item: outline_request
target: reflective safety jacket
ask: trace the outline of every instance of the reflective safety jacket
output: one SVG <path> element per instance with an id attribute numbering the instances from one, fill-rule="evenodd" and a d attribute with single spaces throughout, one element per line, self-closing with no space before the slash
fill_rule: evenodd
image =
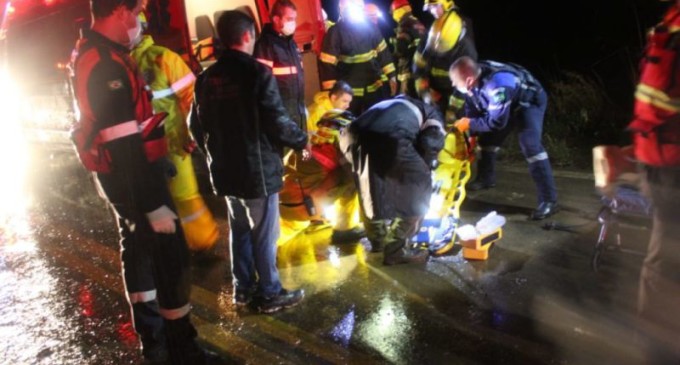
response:
<path id="1" fill-rule="evenodd" d="M 72 55 L 72 83 L 80 116 L 71 133 L 73 142 L 84 166 L 90 170 L 95 171 L 103 191 L 110 202 L 126 204 L 144 212 L 150 212 L 166 204 L 168 195 L 164 172 L 157 161 L 167 153 L 167 147 L 161 125 L 149 130 L 159 119 L 153 117 L 149 94 L 134 62 L 130 59 L 128 49 L 91 30 L 85 30 Z"/>
<path id="2" fill-rule="evenodd" d="M 411 75 L 414 55 L 420 43 L 424 41 L 425 35 L 425 27 L 421 22 L 410 13 L 406 13 L 399 21 L 395 30 L 395 36 L 392 40 L 394 48 L 394 56 L 396 63 L 397 77 L 400 93 L 407 93 L 407 85 L 411 79 Z"/>
<path id="3" fill-rule="evenodd" d="M 329 29 L 324 39 L 321 53 L 319 57 L 320 62 L 319 66 L 322 89 L 329 90 L 337 80 L 344 80 L 353 88 L 354 96 L 359 98 L 379 90 L 383 84 L 381 77 L 383 73 L 388 79 L 395 76 L 395 67 L 385 41 L 377 28 L 371 23 L 367 21 L 361 22 L 351 22 L 341 18 L 338 23 Z"/>
<path id="4" fill-rule="evenodd" d="M 633 133 L 634 150 L 636 158 L 646 164 L 659 167 L 680 166 L 680 8 L 672 6 L 660 24 L 653 28 L 648 37 L 647 47 L 641 65 L 641 76 L 635 95 L 634 119 L 628 127 Z"/>
<path id="5" fill-rule="evenodd" d="M 316 125 L 327 112 L 333 109 L 333 106 L 330 100 L 328 91 L 319 91 L 314 97 L 314 103 L 309 106 L 309 117 L 307 121 L 307 130 L 309 134 L 318 130 L 318 126 Z"/>
<path id="6" fill-rule="evenodd" d="M 428 48 L 427 44 L 435 44 L 434 40 L 429 39 L 425 42 L 420 42 L 418 49 L 415 53 L 413 63 L 413 76 L 415 80 L 416 90 L 421 93 L 429 89 L 433 90 L 448 102 L 448 97 L 452 94 L 453 90 L 448 71 L 452 63 L 462 56 L 467 56 L 475 60 L 479 57 L 475 46 L 471 22 L 463 16 L 463 29 L 455 46 L 449 51 L 443 54 L 439 54 Z M 445 15 L 438 19 L 444 21 Z M 440 36 L 446 36 L 445 33 Z M 435 101 L 439 101 L 437 97 Z"/>
<path id="7" fill-rule="evenodd" d="M 301 129 L 306 130 L 306 112 L 304 102 L 304 78 L 302 60 L 296 44 L 292 36 L 286 36 L 278 33 L 273 29 L 272 24 L 266 24 L 263 29 L 259 39 L 256 42 L 253 56 L 260 62 L 270 68 L 276 80 L 283 104 L 290 116 L 298 125 Z"/>
<path id="8" fill-rule="evenodd" d="M 465 108 L 465 115 L 470 117 L 470 132 L 477 133 L 501 130 L 506 126 L 512 113 L 516 108 L 531 105 L 539 102 L 538 95 L 543 89 L 540 83 L 525 69 L 520 66 L 512 64 L 504 64 L 492 61 L 479 61 L 481 72 L 476 85 L 466 97 Z"/>
<path id="9" fill-rule="evenodd" d="M 195 76 L 180 56 L 174 52 L 164 47 L 155 44 L 151 36 L 144 36 L 142 40 L 131 52 L 131 56 L 138 65 L 146 82 L 152 93 L 152 104 L 155 111 L 162 111 L 168 113 L 164 123 L 170 151 L 176 155 L 183 156 L 188 155 L 184 148 L 190 140 L 187 119 L 193 98 Z"/>

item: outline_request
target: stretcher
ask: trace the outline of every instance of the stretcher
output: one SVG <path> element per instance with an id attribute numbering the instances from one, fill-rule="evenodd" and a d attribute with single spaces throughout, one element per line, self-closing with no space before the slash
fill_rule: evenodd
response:
<path id="1" fill-rule="evenodd" d="M 460 222 L 460 208 L 466 196 L 465 186 L 470 178 L 474 141 L 467 140 L 464 134 L 454 128 L 446 136 L 444 147 L 438 156 L 438 166 L 433 173 L 433 193 L 431 197 L 429 210 L 424 218 L 419 230 L 413 239 L 414 244 L 427 246 L 432 254 L 439 255 L 447 253 L 454 247 L 455 239 L 455 231 Z"/>
<path id="2" fill-rule="evenodd" d="M 651 202 L 641 194 L 640 189 L 641 177 L 636 168 L 631 147 L 605 146 L 596 146 L 593 150 L 593 165 L 596 189 L 600 193 L 602 206 L 597 216 L 600 228 L 597 240 L 591 258 L 591 266 L 594 271 L 598 271 L 603 255 L 606 251 L 613 250 L 643 256 L 644 252 L 622 248 L 620 226 L 622 222 L 647 225 L 651 222 L 652 212 Z M 613 234 L 614 240 L 609 239 Z"/>

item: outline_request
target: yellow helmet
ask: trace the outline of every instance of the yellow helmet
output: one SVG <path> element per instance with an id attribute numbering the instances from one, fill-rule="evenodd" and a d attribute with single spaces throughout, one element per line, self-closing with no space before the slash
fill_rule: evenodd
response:
<path id="1" fill-rule="evenodd" d="M 445 12 L 451 9 L 455 6 L 455 4 L 453 0 L 425 0 L 424 3 L 423 10 L 425 11 L 429 11 L 429 8 L 435 6 L 441 5 L 443 9 Z"/>
<path id="2" fill-rule="evenodd" d="M 442 17 L 435 20 L 429 31 L 427 42 L 427 47 L 437 53 L 440 54 L 447 52 L 454 48 L 464 33 L 464 24 L 462 18 L 454 11 L 452 11 L 447 13 Z"/>

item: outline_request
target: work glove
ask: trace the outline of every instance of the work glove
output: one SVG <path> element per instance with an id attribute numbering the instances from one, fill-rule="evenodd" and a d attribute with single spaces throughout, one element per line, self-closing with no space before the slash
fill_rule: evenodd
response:
<path id="1" fill-rule="evenodd" d="M 164 205 L 159 208 L 149 213 L 145 213 L 154 232 L 164 234 L 172 234 L 176 232 L 176 225 L 175 220 L 178 219 L 177 215 L 169 208 Z"/>
<path id="2" fill-rule="evenodd" d="M 470 127 L 470 119 L 465 117 L 461 118 L 454 122 L 453 127 L 455 128 L 462 133 L 464 133 L 468 131 Z"/>

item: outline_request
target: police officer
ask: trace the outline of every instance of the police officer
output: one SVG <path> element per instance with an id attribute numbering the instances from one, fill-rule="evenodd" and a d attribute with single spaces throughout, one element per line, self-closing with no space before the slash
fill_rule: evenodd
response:
<path id="1" fill-rule="evenodd" d="M 465 106 L 465 116 L 453 124 L 460 131 L 479 135 L 479 143 L 482 149 L 482 153 L 478 163 L 478 175 L 474 182 L 468 185 L 467 189 L 472 191 L 491 188 L 496 185 L 495 168 L 496 154 L 508 134 L 514 129 L 518 131 L 520 147 L 529 165 L 529 171 L 538 191 L 538 207 L 531 213 L 531 219 L 538 220 L 543 219 L 558 211 L 556 190 L 548 155 L 541 143 L 543 120 L 547 104 L 547 96 L 540 83 L 526 70 L 518 65 L 501 63 L 490 61 L 482 61 L 478 63 L 469 57 L 462 57 L 450 66 L 450 79 L 455 88 L 466 95 Z"/>
<path id="2" fill-rule="evenodd" d="M 357 116 L 374 104 L 389 97 L 385 92 L 383 74 L 388 79 L 391 94 L 396 94 L 396 86 L 395 67 L 385 41 L 377 28 L 366 19 L 363 0 L 339 0 L 340 18 L 336 25 L 331 27 L 324 39 L 320 57 L 319 71 L 323 90 L 330 90 L 337 80 L 343 80 L 350 84 L 354 92 L 354 97 L 349 110 Z"/>
<path id="3" fill-rule="evenodd" d="M 349 134 L 341 135 L 340 149 L 348 154 L 359 190 L 361 205 L 365 220 L 366 233 L 374 253 L 384 249 L 383 264 L 390 265 L 418 262 L 424 262 L 428 256 L 427 250 L 412 249 L 411 241 L 428 209 L 432 190 L 431 171 L 434 167 L 439 152 L 443 147 L 445 134 L 441 115 L 435 107 L 404 95 L 374 105 L 351 124 Z M 388 219 L 393 222 L 387 227 Z"/>
<path id="4" fill-rule="evenodd" d="M 137 17 L 142 8 L 142 0 L 91 0 L 92 28 L 84 31 L 73 52 L 72 69 L 72 83 L 81 117 L 72 131 L 73 141 L 82 163 L 95 174 L 101 191 L 116 214 L 121 238 L 123 276 L 135 328 L 141 340 L 143 357 L 152 362 L 169 361 L 174 364 L 206 364 L 206 353 L 194 342 L 197 334 L 190 320 L 190 288 L 189 253 L 168 188 L 163 160 L 166 150 L 160 118 L 153 118 L 149 94 L 136 66 L 129 57 L 129 48 L 141 30 Z"/>

